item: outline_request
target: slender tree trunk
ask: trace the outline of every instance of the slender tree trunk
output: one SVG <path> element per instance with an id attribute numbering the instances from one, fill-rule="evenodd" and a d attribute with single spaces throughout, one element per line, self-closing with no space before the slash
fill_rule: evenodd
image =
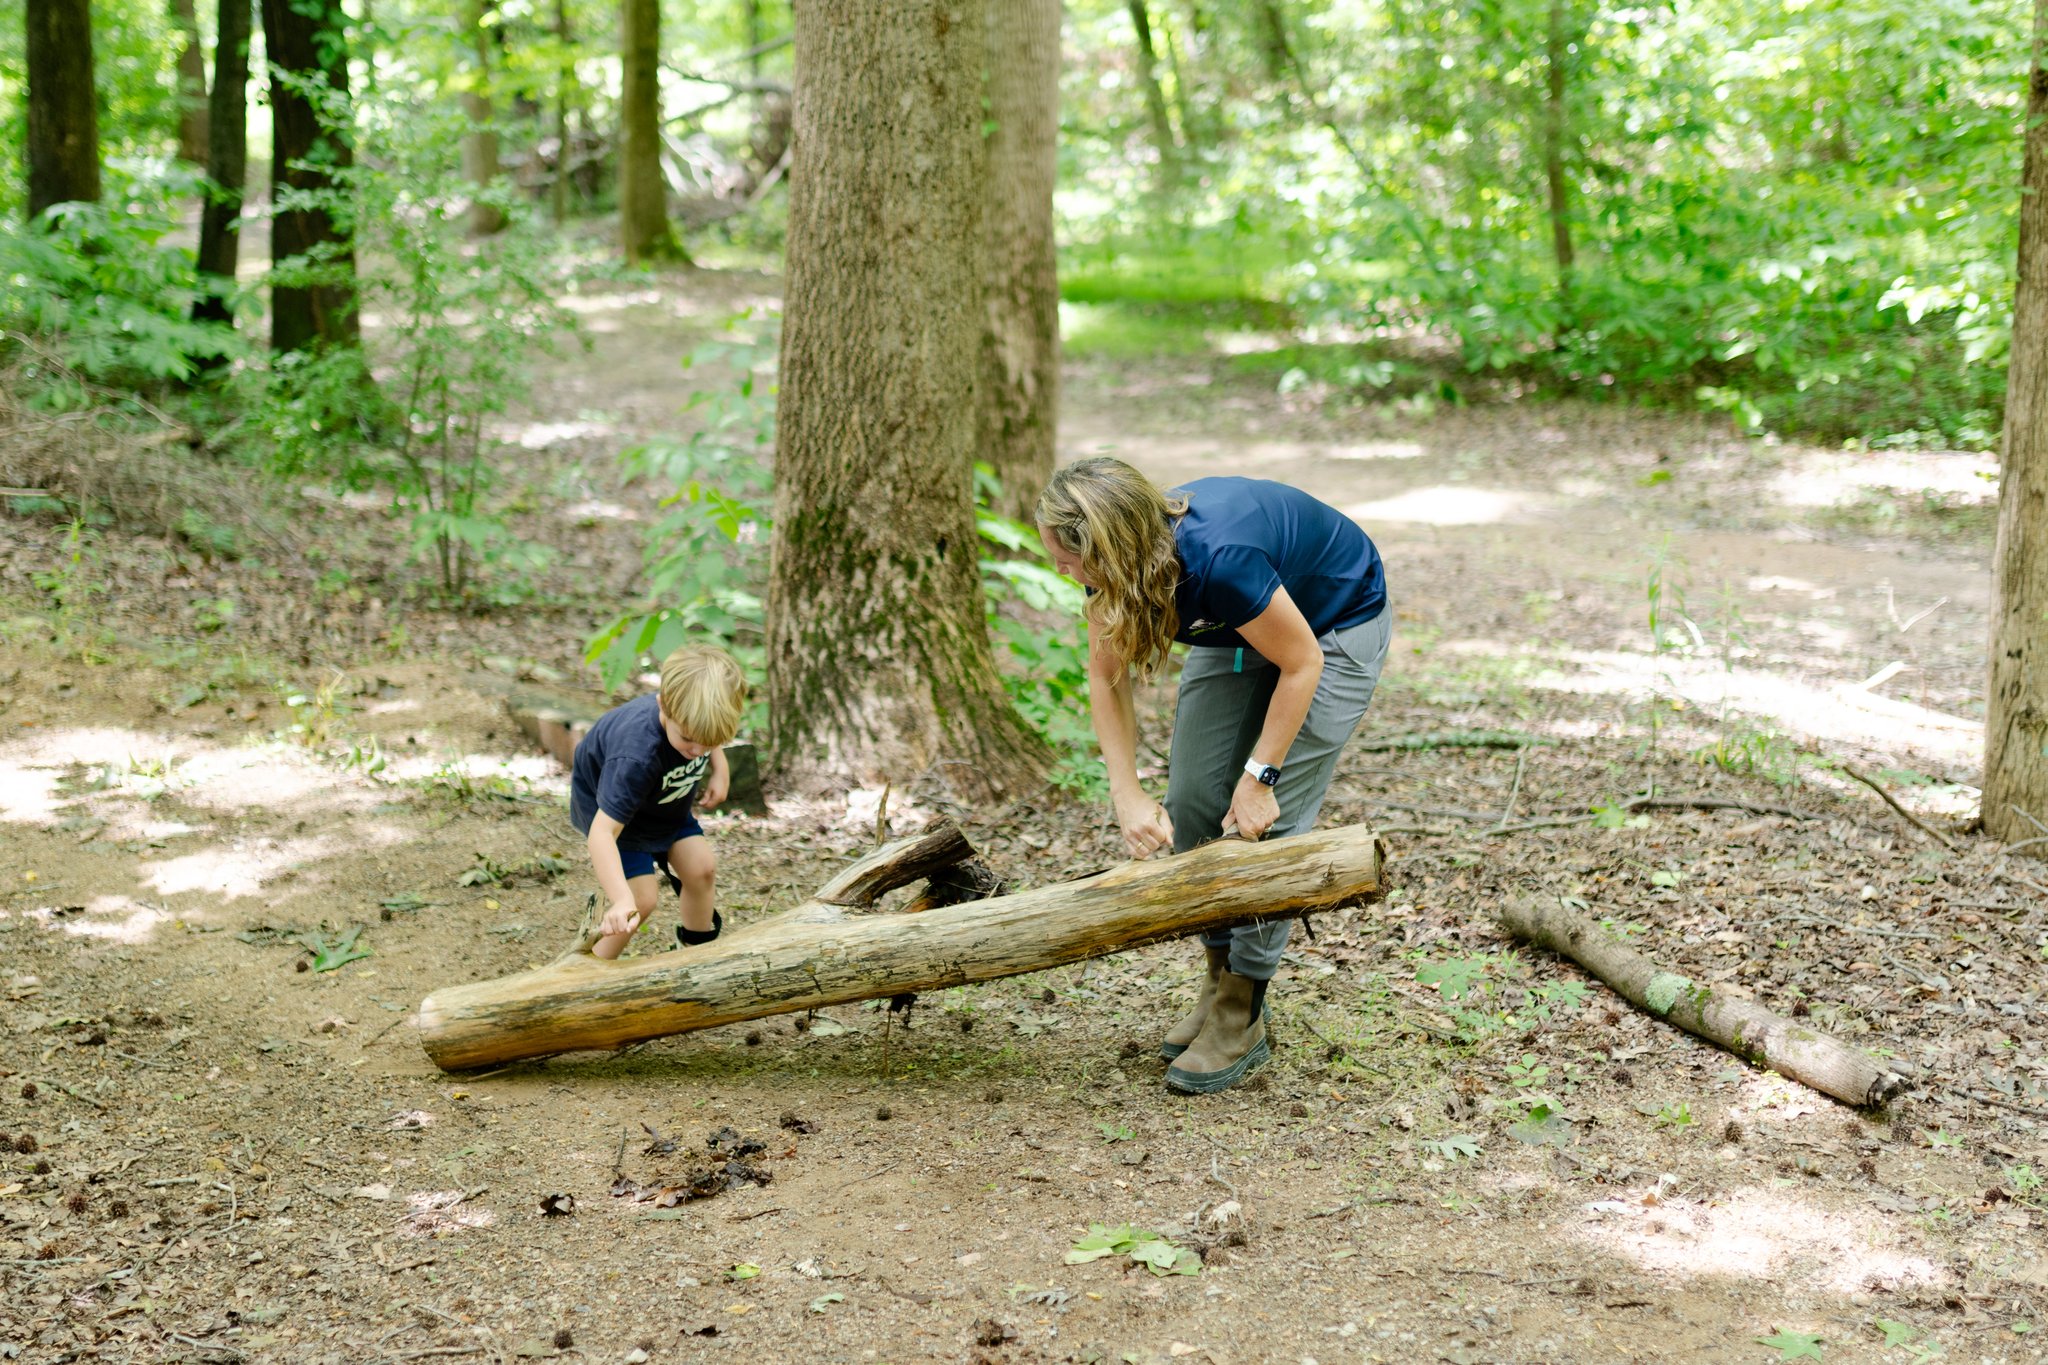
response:
<path id="1" fill-rule="evenodd" d="M 467 217 L 470 234 L 480 236 L 494 234 L 505 226 L 505 216 L 499 208 L 481 195 L 499 175 L 499 143 L 495 126 L 491 84 L 491 40 L 484 23 L 486 0 L 465 0 L 462 14 L 466 39 L 475 62 L 462 92 L 462 104 L 471 129 L 463 135 L 460 152 L 464 177 L 481 193 L 471 201 Z"/>
<path id="2" fill-rule="evenodd" d="M 194 0 L 171 0 L 173 25 L 183 37 L 177 63 L 177 82 L 180 114 L 179 129 L 179 158 L 193 165 L 205 165 L 209 152 L 207 86 L 205 66 Z"/>
<path id="3" fill-rule="evenodd" d="M 622 0 L 622 141 L 619 169 L 619 198 L 622 250 L 629 265 L 658 260 L 687 259 L 668 222 L 665 181 L 661 164 L 659 76 L 660 43 L 659 0 Z"/>
<path id="4" fill-rule="evenodd" d="M 331 191 L 339 185 L 333 173 L 352 164 L 352 147 L 345 128 L 325 128 L 313 102 L 287 78 L 295 76 L 302 85 L 325 86 L 345 99 L 348 87 L 345 18 L 339 0 L 262 0 L 266 56 L 271 72 L 273 194 L 289 189 Z M 317 250 L 333 252 L 322 264 L 323 280 L 311 284 L 272 287 L 272 348 L 280 353 L 326 345 L 358 344 L 354 250 L 323 204 L 274 213 L 272 220 L 272 258 L 274 266 Z"/>
<path id="5" fill-rule="evenodd" d="M 1016 789 L 1040 779 L 1048 754 L 1008 704 L 989 650 L 972 512 L 970 462 L 977 433 L 976 384 L 986 299 L 980 265 L 987 7 L 944 0 L 846 0 L 833 6 L 804 3 L 795 10 L 796 93 L 776 458 L 776 504 L 767 629 L 769 699 L 778 766 L 796 786 L 891 782 L 899 791 L 929 771 L 976 797 Z"/>
<path id="6" fill-rule="evenodd" d="M 1054 464 L 1059 374 L 1058 299 L 1053 216 L 1060 58 L 1061 0 L 990 0 L 989 121 L 984 229 L 985 321 L 978 449 L 1002 481 L 1002 514 L 1026 522 Z"/>
<path id="7" fill-rule="evenodd" d="M 2035 821 L 2048 821 L 2048 0 L 2035 0 L 2024 153 L 2017 284 L 2006 402 L 1995 564 L 1995 610 L 1991 642 L 1982 815 L 1988 833 L 2012 842 L 2042 834 Z M 2035 844 L 2032 851 L 2040 855 L 2048 845 Z"/>
<path id="8" fill-rule="evenodd" d="M 26 0 L 26 59 L 27 73 L 26 142 L 28 217 L 33 218 L 55 204 L 78 201 L 97 202 L 101 192 L 90 0 Z"/>
<path id="9" fill-rule="evenodd" d="M 1170 180 L 1176 173 L 1178 151 L 1168 107 L 1158 77 L 1158 56 L 1151 25 L 1147 0 L 1127 0 L 1127 7 L 1133 27 L 1139 77 L 1163 178 Z"/>
<path id="10" fill-rule="evenodd" d="M 1544 156 L 1553 249 L 1558 279 L 1559 327 L 1560 333 L 1573 327 L 1574 304 L 1573 291 L 1574 257 L 1570 223 L 1570 203 L 1566 164 L 1568 63 L 1574 36 L 1567 28 L 1566 0 L 1550 0 L 1546 45 L 1546 89 L 1544 107 Z"/>
<path id="11" fill-rule="evenodd" d="M 237 275 L 239 250 L 239 222 L 247 174 L 246 112 L 250 38 L 254 0 L 219 0 L 213 77 L 208 123 L 207 171 L 209 186 L 202 212 L 197 259 L 198 271 L 213 278 L 217 293 L 204 294 L 194 305 L 194 320 L 228 322 L 233 317 L 226 296 L 232 289 Z"/>
<path id="12" fill-rule="evenodd" d="M 745 11 L 750 75 L 757 84 L 761 80 L 763 59 L 762 44 L 762 20 L 760 0 L 745 0 Z"/>
<path id="13" fill-rule="evenodd" d="M 558 224 L 567 220 L 573 145 L 570 124 L 571 93 L 576 81 L 575 56 L 567 10 L 567 0 L 555 0 L 555 35 L 559 48 L 555 93 L 555 111 L 558 145 L 552 193 L 552 216 Z"/>

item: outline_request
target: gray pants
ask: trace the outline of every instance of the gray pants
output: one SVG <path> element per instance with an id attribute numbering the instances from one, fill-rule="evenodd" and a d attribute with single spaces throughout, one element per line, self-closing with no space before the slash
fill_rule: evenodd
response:
<path id="1" fill-rule="evenodd" d="M 1173 826 L 1176 853 L 1218 838 L 1238 780 L 1262 729 L 1280 670 L 1252 649 L 1195 646 L 1188 651 L 1177 699 L 1165 805 Z M 1389 604 L 1376 619 L 1319 637 L 1324 666 L 1307 717 L 1288 752 L 1276 790 L 1280 813 L 1267 838 L 1302 833 L 1314 827 L 1340 752 L 1360 722 L 1374 693 L 1391 640 L 1392 608 Z M 1258 981 L 1273 977 L 1294 924 L 1291 918 L 1203 933 L 1204 946 L 1230 949 L 1229 971 Z"/>

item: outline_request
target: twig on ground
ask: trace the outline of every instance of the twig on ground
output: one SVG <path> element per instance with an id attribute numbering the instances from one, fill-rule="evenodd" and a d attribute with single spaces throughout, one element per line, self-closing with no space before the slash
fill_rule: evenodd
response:
<path id="1" fill-rule="evenodd" d="M 61 1091 L 67 1095 L 102 1112 L 106 1112 L 107 1106 L 98 1100 L 75 1089 L 64 1081 L 46 1076 L 36 1078 L 36 1079 Z"/>
<path id="2" fill-rule="evenodd" d="M 1864 933 L 1887 937 L 1943 941 L 1946 935 L 1917 931 L 1892 929 L 1876 926 L 1863 926 L 1846 924 L 1822 918 L 1795 913 L 1788 914 L 1776 917 L 1852 933 Z"/>
<path id="3" fill-rule="evenodd" d="M 1839 763 L 1839 770 L 1845 775 L 1872 790 L 1903 819 L 1936 841 L 1952 853 L 1957 851 L 1955 844 L 1946 836 L 1907 810 L 1886 791 L 1881 784 L 1847 763 Z"/>
<path id="4" fill-rule="evenodd" d="M 1236 1185 L 1221 1174 L 1218 1164 L 1219 1158 L 1212 1154 L 1209 1178 L 1214 1182 L 1226 1189 L 1233 1199 L 1240 1199 L 1240 1193 Z"/>
<path id="5" fill-rule="evenodd" d="M 1376 1075 L 1385 1076 L 1389 1074 L 1356 1058 L 1348 1047 L 1324 1034 L 1312 1023 L 1303 1018 L 1298 1020 L 1314 1036 L 1326 1046 L 1332 1056 L 1340 1054 L 1350 1063 Z"/>
<path id="6" fill-rule="evenodd" d="M 1495 828 L 1503 827 L 1512 816 L 1518 797 L 1529 748 L 1525 745 L 1516 749 L 1517 757 L 1510 792 Z"/>

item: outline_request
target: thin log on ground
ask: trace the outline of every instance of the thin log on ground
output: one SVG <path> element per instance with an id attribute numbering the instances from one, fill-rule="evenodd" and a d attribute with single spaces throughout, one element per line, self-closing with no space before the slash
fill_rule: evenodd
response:
<path id="1" fill-rule="evenodd" d="M 1870 1055 L 1815 1030 L 1772 1013 L 1758 1004 L 1661 968 L 1655 962 L 1611 937 L 1594 921 L 1545 897 L 1513 897 L 1496 909 L 1496 918 L 1509 932 L 1578 963 L 1634 1005 L 1755 1065 L 1763 1066 L 1855 1107 L 1882 1105 L 1905 1085 L 1907 1078 Z"/>
<path id="2" fill-rule="evenodd" d="M 922 992 L 1036 971 L 1253 919 L 1294 916 L 1376 897 L 1384 892 L 1384 847 L 1373 830 L 1359 825 L 1259 843 L 1223 839 L 1171 859 L 1127 863 L 1091 878 L 963 904 L 935 905 L 918 913 L 855 913 L 890 890 L 967 861 L 974 849 L 949 826 L 889 845 L 846 869 L 795 909 L 727 932 L 711 944 L 612 963 L 578 951 L 538 970 L 438 991 L 422 1002 L 416 1020 L 421 1043 L 434 1064 L 450 1071 L 581 1049 L 607 1049 L 678 1033 L 838 1004 Z"/>

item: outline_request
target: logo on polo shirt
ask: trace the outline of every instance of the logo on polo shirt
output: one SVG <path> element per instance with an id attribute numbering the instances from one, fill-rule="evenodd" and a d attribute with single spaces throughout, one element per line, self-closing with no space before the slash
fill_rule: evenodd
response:
<path id="1" fill-rule="evenodd" d="M 1202 619 L 1198 619 L 1187 627 L 1189 634 L 1198 634 L 1226 628 L 1223 623 Z"/>

